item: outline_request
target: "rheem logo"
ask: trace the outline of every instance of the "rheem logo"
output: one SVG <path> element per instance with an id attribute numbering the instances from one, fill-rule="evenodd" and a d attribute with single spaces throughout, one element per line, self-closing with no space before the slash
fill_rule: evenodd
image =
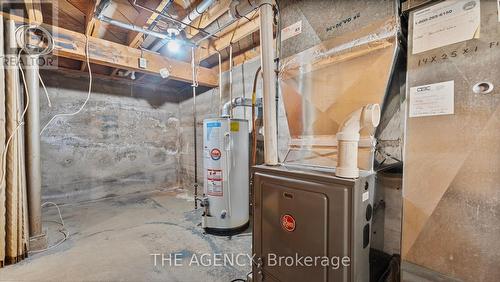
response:
<path id="1" fill-rule="evenodd" d="M 294 231 L 296 227 L 296 223 L 294 217 L 288 214 L 286 214 L 281 217 L 281 223 L 282 227 L 285 231 L 290 232 Z"/>
<path id="2" fill-rule="evenodd" d="M 213 160 L 219 160 L 221 157 L 221 152 L 220 150 L 215 148 L 211 150 L 210 155 Z"/>

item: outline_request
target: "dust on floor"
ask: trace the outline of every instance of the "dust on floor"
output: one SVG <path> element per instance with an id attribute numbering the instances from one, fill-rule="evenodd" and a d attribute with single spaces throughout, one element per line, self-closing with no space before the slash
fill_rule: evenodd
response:
<path id="1" fill-rule="evenodd" d="M 230 281 L 237 278 L 244 278 L 251 268 L 250 259 L 246 257 L 251 253 L 251 239 L 250 230 L 234 237 L 218 237 L 204 234 L 200 226 L 201 208 L 195 211 L 193 201 L 189 201 L 178 192 L 171 191 L 148 194 L 124 196 L 93 202 L 61 206 L 61 212 L 70 236 L 68 240 L 59 246 L 40 254 L 32 255 L 21 263 L 0 269 L 0 281 Z M 48 206 L 44 211 L 44 218 L 51 243 L 57 242 L 63 235 L 57 231 L 59 226 L 52 221 L 59 221 L 57 210 Z"/>

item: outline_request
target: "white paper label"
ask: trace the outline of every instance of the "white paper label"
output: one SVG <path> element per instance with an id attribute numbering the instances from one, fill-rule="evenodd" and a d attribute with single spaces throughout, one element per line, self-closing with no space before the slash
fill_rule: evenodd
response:
<path id="1" fill-rule="evenodd" d="M 223 183 L 222 170 L 216 169 L 207 169 L 207 194 L 213 196 L 223 196 Z"/>
<path id="2" fill-rule="evenodd" d="M 369 191 L 365 192 L 362 194 L 362 201 L 364 202 L 369 199 Z"/>
<path id="3" fill-rule="evenodd" d="M 302 33 L 302 21 L 299 21 L 295 23 L 283 29 L 282 28 L 281 37 L 281 41 L 285 41 L 286 40 Z"/>
<path id="4" fill-rule="evenodd" d="M 410 88 L 410 96 L 409 117 L 415 117 L 432 116 L 454 114 L 454 81 L 444 82 L 419 86 Z"/>
<path id="5" fill-rule="evenodd" d="M 479 0 L 448 0 L 424 9 L 420 11 L 415 12 L 413 20 L 413 48 L 412 53 L 415 54 L 429 50 L 479 37 L 480 19 L 480 4 Z"/>

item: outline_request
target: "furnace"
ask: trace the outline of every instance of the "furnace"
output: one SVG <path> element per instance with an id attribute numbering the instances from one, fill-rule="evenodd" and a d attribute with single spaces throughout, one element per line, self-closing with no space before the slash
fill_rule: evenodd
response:
<path id="1" fill-rule="evenodd" d="M 370 274 L 369 263 L 370 240 L 375 174 L 363 171 L 358 179 L 346 179 L 335 177 L 332 170 L 281 165 L 276 167 L 260 166 L 254 167 L 254 193 L 253 244 L 254 260 L 253 275 L 254 281 L 369 281 Z M 308 266 L 297 265 L 297 256 L 325 258 L 329 260 L 339 258 L 349 260 L 349 264 L 335 266 L 330 264 L 325 265 L 315 260 Z M 290 265 L 277 264 L 270 260 L 275 257 L 283 257 L 290 258 L 295 262 Z"/>

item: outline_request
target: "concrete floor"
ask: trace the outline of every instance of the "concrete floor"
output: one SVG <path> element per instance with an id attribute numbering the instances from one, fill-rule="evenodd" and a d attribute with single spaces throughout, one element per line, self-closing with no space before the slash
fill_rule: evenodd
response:
<path id="1" fill-rule="evenodd" d="M 61 210 L 66 226 L 70 233 L 69 239 L 59 246 L 40 254 L 32 255 L 26 260 L 16 265 L 8 266 L 0 270 L 0 281 L 230 281 L 236 278 L 244 278 L 251 268 L 250 260 L 242 255 L 239 258 L 239 264 L 230 265 L 211 254 L 226 255 L 227 260 L 239 254 L 251 254 L 251 236 L 249 230 L 237 236 L 231 237 L 216 237 L 204 234 L 200 226 L 201 210 L 194 211 L 194 204 L 190 196 L 181 191 L 172 191 L 147 194 L 138 194 L 73 205 L 62 206 Z M 181 266 L 170 266 L 167 260 L 163 267 L 160 254 L 155 265 L 153 253 L 164 254 L 164 258 L 176 253 Z M 62 236 L 57 230 L 57 224 L 45 222 L 51 242 L 59 240 Z M 44 220 L 59 220 L 56 209 L 48 207 L 44 209 Z"/>

